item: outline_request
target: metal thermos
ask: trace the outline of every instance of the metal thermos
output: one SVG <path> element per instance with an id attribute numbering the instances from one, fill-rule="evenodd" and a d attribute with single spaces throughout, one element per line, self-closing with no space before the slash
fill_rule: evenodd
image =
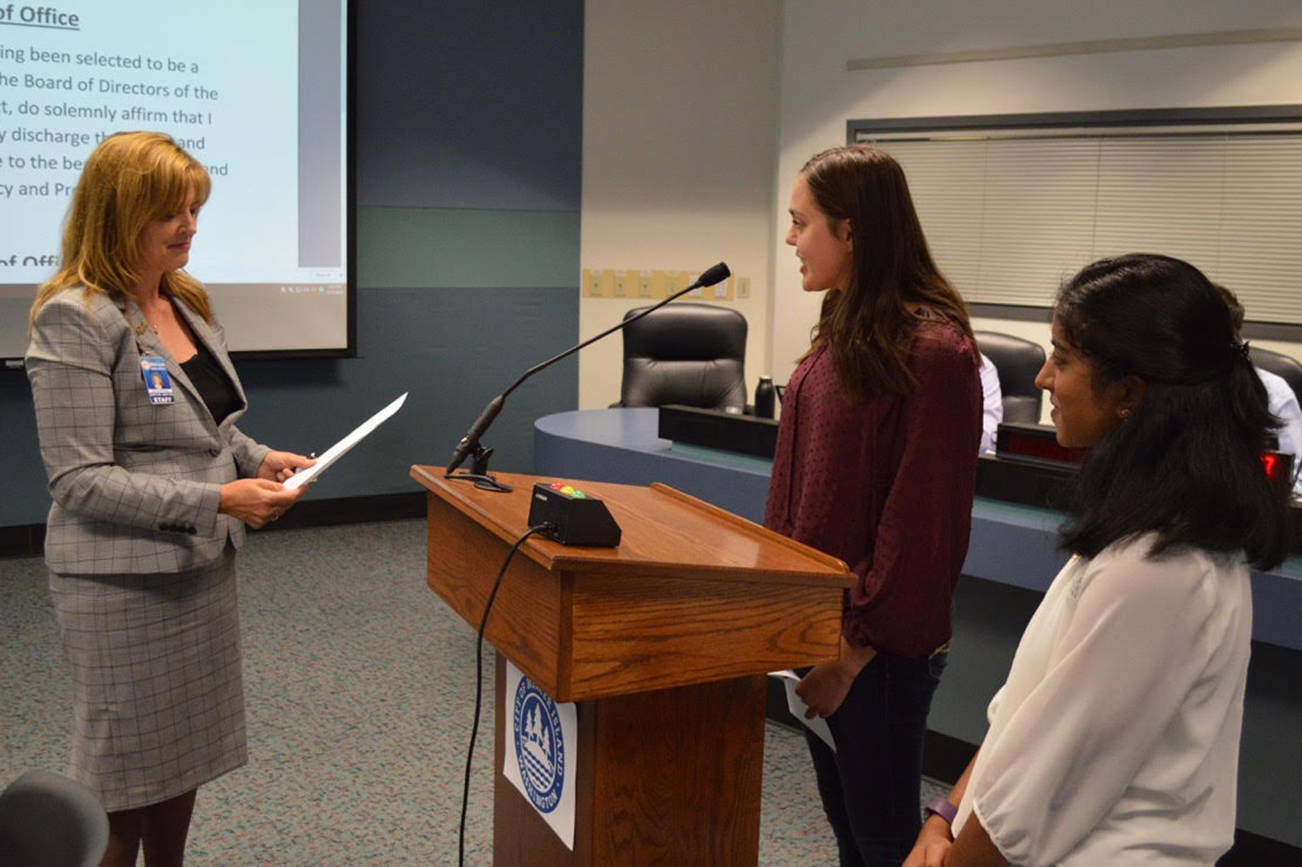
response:
<path id="1" fill-rule="evenodd" d="M 775 389 L 771 376 L 765 375 L 760 377 L 756 388 L 754 400 L 754 413 L 759 418 L 775 418 Z"/>

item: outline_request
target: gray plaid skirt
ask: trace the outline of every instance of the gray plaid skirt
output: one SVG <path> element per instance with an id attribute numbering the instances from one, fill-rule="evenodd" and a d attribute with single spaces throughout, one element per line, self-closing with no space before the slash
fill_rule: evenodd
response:
<path id="1" fill-rule="evenodd" d="M 150 805 L 175 797 L 244 764 L 247 759 L 234 549 L 228 544 L 223 556 L 208 566 L 181 573 L 75 576 L 51 573 L 50 584 L 65 664 L 72 681 L 75 717 L 70 775 L 95 792 L 108 812 Z"/>

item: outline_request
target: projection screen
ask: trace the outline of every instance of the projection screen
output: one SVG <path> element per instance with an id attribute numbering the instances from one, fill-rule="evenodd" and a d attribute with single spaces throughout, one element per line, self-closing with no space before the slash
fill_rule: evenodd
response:
<path id="1" fill-rule="evenodd" d="M 288 355 L 343 356 L 355 353 L 350 105 L 352 4 L 347 0 L 234 0 L 205 4 L 141 0 L 73 0 L 54 6 L 0 2 L 0 312 L 0 358 L 17 367 L 25 348 L 28 311 L 37 285 L 52 275 L 58 260 L 63 220 L 83 162 L 101 139 L 115 131 L 148 129 L 169 133 L 210 170 L 213 192 L 201 212 L 187 270 L 207 286 L 232 350 L 248 356 Z"/>

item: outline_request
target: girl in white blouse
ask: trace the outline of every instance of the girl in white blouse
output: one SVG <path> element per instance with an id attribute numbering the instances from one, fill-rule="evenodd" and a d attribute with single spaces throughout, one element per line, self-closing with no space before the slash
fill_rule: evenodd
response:
<path id="1" fill-rule="evenodd" d="M 1036 380 L 1049 394 L 1058 441 L 1064 446 L 1091 449 L 1078 477 L 1077 514 L 1063 541 L 1073 556 L 1054 581 L 1022 637 L 1007 679 L 989 706 L 989 731 L 977 755 L 946 800 L 936 799 L 905 867 L 984 865 L 1211 865 L 1233 842 L 1238 749 L 1251 633 L 1251 601 L 1247 563 L 1268 569 L 1283 560 L 1288 546 L 1287 487 L 1269 482 L 1259 461 L 1273 425 L 1263 389 L 1218 292 L 1196 268 L 1170 257 L 1134 254 L 1090 264 L 1060 289 L 1052 329 L 1054 351 Z"/>

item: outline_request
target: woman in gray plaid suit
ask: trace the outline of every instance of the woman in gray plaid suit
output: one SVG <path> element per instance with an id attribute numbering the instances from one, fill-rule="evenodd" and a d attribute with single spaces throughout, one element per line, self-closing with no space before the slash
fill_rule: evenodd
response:
<path id="1" fill-rule="evenodd" d="M 71 773 L 98 794 L 110 817 L 111 839 L 103 864 L 134 865 L 141 844 L 148 865 L 181 863 L 197 787 L 247 761 L 234 563 L 247 526 L 258 528 L 276 519 L 304 493 L 279 484 L 311 459 L 258 444 L 234 427 L 247 404 L 203 286 L 183 271 L 210 181 L 204 168 L 164 134 L 137 132 L 111 135 L 91 153 L 75 190 L 63 236 L 61 268 L 38 292 L 31 313 L 26 367 L 33 393 L 41 448 L 53 501 L 48 518 L 45 554 L 67 668 L 72 676 L 75 718 Z"/>

